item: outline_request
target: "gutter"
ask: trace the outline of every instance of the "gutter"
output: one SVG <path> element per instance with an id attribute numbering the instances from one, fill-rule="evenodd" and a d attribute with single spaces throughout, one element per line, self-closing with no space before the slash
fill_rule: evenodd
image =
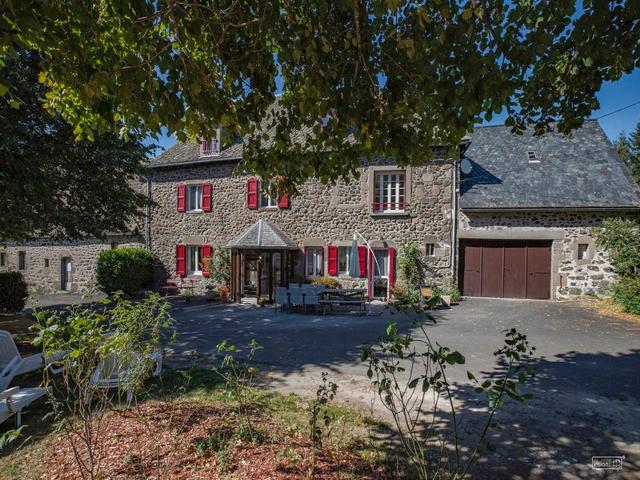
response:
<path id="1" fill-rule="evenodd" d="M 498 206 L 494 207 L 460 207 L 460 211 L 471 212 L 484 212 L 491 213 L 508 211 L 511 212 L 556 212 L 560 211 L 564 212 L 587 211 L 613 211 L 617 212 L 624 211 L 640 211 L 640 206 L 632 206 L 627 205 L 623 206 L 609 206 L 611 207 L 597 206 L 571 207 L 551 207 L 545 206 L 537 207 L 533 206 L 523 207 L 502 207 Z"/>
<path id="2" fill-rule="evenodd" d="M 214 163 L 221 163 L 229 161 L 239 161 L 243 158 L 239 156 L 235 156 L 233 157 L 215 158 L 215 157 L 203 159 L 195 160 L 190 160 L 185 162 L 181 162 L 165 163 L 155 164 L 151 163 L 147 165 L 147 168 L 155 169 L 170 168 L 177 168 L 186 166 L 199 165 Z"/>

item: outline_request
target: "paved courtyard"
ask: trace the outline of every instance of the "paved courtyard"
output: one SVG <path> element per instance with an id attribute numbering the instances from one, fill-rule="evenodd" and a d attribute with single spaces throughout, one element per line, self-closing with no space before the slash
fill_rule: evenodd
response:
<path id="1" fill-rule="evenodd" d="M 603 317 L 575 302 L 563 302 L 469 299 L 450 310 L 434 312 L 437 323 L 428 329 L 431 339 L 464 353 L 468 363 L 461 368 L 450 368 L 449 378 L 456 384 L 456 399 L 462 414 L 464 444 L 470 444 L 482 424 L 484 403 L 478 398 L 466 376 L 467 369 L 484 376 L 496 371 L 493 353 L 501 344 L 502 330 L 515 326 L 528 335 L 537 352 L 535 364 L 537 375 L 531 387 L 536 398 L 523 406 L 508 404 L 496 418 L 506 429 L 492 434 L 491 442 L 499 446 L 496 454 L 478 466 L 483 478 L 640 478 L 640 324 Z M 173 311 L 180 336 L 168 363 L 181 364 L 191 361 L 203 363 L 216 352 L 216 345 L 224 339 L 241 347 L 254 338 L 265 347 L 255 358 L 268 373 L 270 385 L 282 391 L 312 395 L 324 370 L 340 385 L 339 399 L 364 407 L 371 405 L 372 394 L 359 356 L 363 344 L 373 342 L 383 334 L 389 321 L 396 321 L 403 332 L 412 330 L 411 319 L 377 307 L 370 316 L 290 314 L 251 305 L 224 305 L 179 303 Z M 590 468 L 592 455 L 625 455 L 623 471 L 607 475 Z M 386 419 L 382 406 L 374 404 L 375 414 Z"/>

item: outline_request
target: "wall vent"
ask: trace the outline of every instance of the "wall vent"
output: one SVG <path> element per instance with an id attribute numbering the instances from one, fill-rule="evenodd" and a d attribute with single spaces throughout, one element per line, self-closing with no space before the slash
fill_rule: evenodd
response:
<path id="1" fill-rule="evenodd" d="M 537 153 L 537 152 L 533 150 L 530 150 L 526 152 L 527 158 L 529 162 L 530 163 L 540 163 L 540 158 Z"/>

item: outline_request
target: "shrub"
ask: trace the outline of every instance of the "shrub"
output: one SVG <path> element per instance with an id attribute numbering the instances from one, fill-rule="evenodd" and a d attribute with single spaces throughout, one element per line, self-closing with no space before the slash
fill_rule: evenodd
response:
<path id="1" fill-rule="evenodd" d="M 632 313 L 640 315 L 640 277 L 622 277 L 614 287 L 612 299 L 623 307 L 626 312 Z"/>
<path id="2" fill-rule="evenodd" d="M 615 270 L 619 275 L 631 277 L 637 275 L 640 265 L 640 224 L 630 219 L 616 218 L 608 218 L 603 223 L 602 227 L 597 232 L 597 240 L 599 244 L 607 249 L 611 258 L 612 264 Z"/>
<path id="3" fill-rule="evenodd" d="M 205 269 L 210 272 L 209 283 L 210 286 L 219 290 L 223 287 L 227 287 L 230 285 L 231 273 L 231 262 L 229 253 L 223 246 L 217 246 L 213 251 L 211 257 L 205 259 Z"/>
<path id="4" fill-rule="evenodd" d="M 21 311 L 24 307 L 28 295 L 27 286 L 20 272 L 0 272 L 0 312 L 14 312 Z"/>
<path id="5" fill-rule="evenodd" d="M 340 284 L 336 278 L 324 276 L 322 277 L 315 277 L 312 281 L 311 283 L 315 285 L 322 285 L 326 286 L 326 288 L 332 289 L 339 288 Z"/>
<path id="6" fill-rule="evenodd" d="M 138 247 L 122 247 L 101 252 L 98 258 L 96 275 L 97 279 L 98 287 L 105 292 L 110 293 L 120 290 L 128 294 L 132 294 L 139 291 L 144 288 L 150 287 L 153 280 L 153 264 L 154 258 L 152 253 L 145 249 Z"/>

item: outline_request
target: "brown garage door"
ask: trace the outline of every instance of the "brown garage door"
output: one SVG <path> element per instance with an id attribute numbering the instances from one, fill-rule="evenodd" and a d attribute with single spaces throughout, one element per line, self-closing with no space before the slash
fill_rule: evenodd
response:
<path id="1" fill-rule="evenodd" d="M 460 257 L 460 280 L 463 295 L 474 296 L 516 298 L 545 299 L 550 298 L 551 258 L 551 242 L 540 241 L 463 240 L 461 244 Z"/>

